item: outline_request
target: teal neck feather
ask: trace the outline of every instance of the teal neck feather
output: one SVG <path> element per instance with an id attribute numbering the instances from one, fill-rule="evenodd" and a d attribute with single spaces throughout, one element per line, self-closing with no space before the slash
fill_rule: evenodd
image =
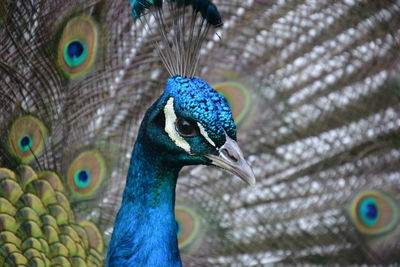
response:
<path id="1" fill-rule="evenodd" d="M 160 151 L 153 148 L 144 134 L 140 134 L 133 150 L 127 181 L 120 210 L 115 222 L 114 230 L 107 257 L 107 266 L 181 266 L 181 262 L 178 248 L 177 235 L 177 228 L 174 215 L 175 191 L 177 176 L 182 167 L 167 161 L 168 157 Z"/>

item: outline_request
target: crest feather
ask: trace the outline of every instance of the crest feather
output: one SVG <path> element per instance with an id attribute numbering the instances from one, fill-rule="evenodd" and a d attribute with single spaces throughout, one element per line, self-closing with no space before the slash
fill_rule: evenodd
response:
<path id="1" fill-rule="evenodd" d="M 166 68 L 171 76 L 177 75 L 190 78 L 194 77 L 198 63 L 200 51 L 202 44 L 205 40 L 211 27 L 215 28 L 222 26 L 222 21 L 221 16 L 216 7 L 210 0 L 173 0 L 169 1 L 155 0 L 131 0 L 132 18 L 141 20 L 146 25 L 152 35 L 161 37 L 161 39 L 154 41 L 158 52 Z"/>

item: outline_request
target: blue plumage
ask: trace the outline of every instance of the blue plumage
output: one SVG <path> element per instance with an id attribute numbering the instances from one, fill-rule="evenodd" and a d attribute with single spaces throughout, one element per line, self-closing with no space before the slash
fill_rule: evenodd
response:
<path id="1" fill-rule="evenodd" d="M 174 167 L 165 163 L 164 160 L 167 155 L 151 148 L 143 134 L 138 139 L 132 153 L 132 157 L 120 211 L 117 216 L 114 228 L 113 237 L 110 243 L 106 262 L 107 266 L 181 266 L 181 264 L 176 236 L 177 232 L 174 214 L 175 186 L 177 177 L 180 167 Z"/>
<path id="2" fill-rule="evenodd" d="M 193 9 L 195 12 L 200 12 L 203 18 L 204 18 L 212 25 L 217 27 L 222 26 L 222 20 L 221 16 L 216 7 L 211 1 L 207 0 L 194 0 L 192 1 Z"/>
<path id="3" fill-rule="evenodd" d="M 141 15 L 143 11 L 151 5 L 151 2 L 147 0 L 130 0 L 131 10 L 131 14 L 134 19 L 138 19 Z"/>

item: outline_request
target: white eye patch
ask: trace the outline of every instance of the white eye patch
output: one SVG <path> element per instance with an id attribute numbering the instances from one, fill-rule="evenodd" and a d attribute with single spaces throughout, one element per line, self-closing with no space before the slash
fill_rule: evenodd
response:
<path id="1" fill-rule="evenodd" d="M 190 146 L 188 142 L 180 136 L 176 130 L 175 125 L 175 123 L 177 119 L 177 117 L 174 110 L 174 100 L 171 96 L 167 101 L 167 103 L 164 108 L 165 120 L 165 131 L 173 142 L 179 147 L 183 149 L 188 153 L 190 153 Z"/>
<path id="2" fill-rule="evenodd" d="M 212 140 L 208 135 L 208 134 L 205 130 L 203 126 L 199 123 L 197 123 L 200 130 L 200 134 L 214 147 L 216 147 L 215 143 Z"/>
<path id="3" fill-rule="evenodd" d="M 175 125 L 177 118 L 177 117 L 174 110 L 174 100 L 171 96 L 167 101 L 167 103 L 164 108 L 165 120 L 165 131 L 173 142 L 179 147 L 183 149 L 188 153 L 190 153 L 190 146 L 188 142 L 182 137 L 180 135 L 177 131 Z M 200 133 L 213 147 L 217 147 L 213 141 L 200 123 L 197 122 L 198 128 L 199 126 Z"/>

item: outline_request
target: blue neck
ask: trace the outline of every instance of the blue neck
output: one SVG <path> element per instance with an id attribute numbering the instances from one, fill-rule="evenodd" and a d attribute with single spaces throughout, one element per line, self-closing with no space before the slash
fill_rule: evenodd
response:
<path id="1" fill-rule="evenodd" d="M 164 266 L 168 267 L 173 266 L 181 266 L 181 262 L 178 248 L 176 223 L 174 213 L 176 180 L 181 167 L 172 164 L 164 160 L 169 157 L 156 149 L 151 149 L 152 145 L 146 142 L 144 136 L 138 138 L 133 150 L 130 166 L 127 178 L 127 182 L 121 206 L 115 222 L 112 238 L 109 246 L 106 265 L 109 266 Z"/>

